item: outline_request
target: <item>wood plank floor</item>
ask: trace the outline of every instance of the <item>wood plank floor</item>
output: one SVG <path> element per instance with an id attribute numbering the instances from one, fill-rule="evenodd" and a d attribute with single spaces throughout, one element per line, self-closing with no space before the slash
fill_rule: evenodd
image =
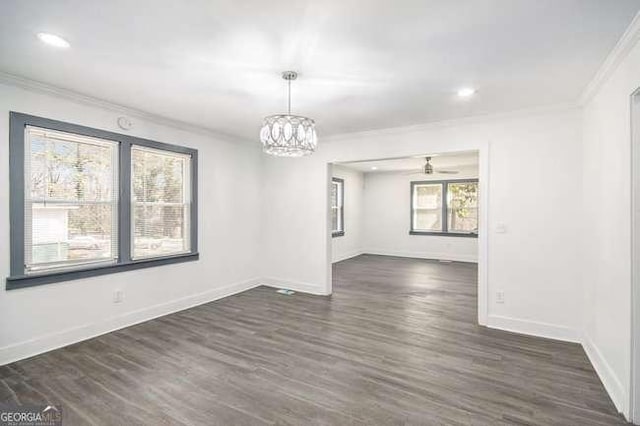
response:
<path id="1" fill-rule="evenodd" d="M 486 329 L 476 325 L 476 265 L 461 263 L 446 264 L 423 260 L 365 255 L 334 265 L 334 294 L 330 297 L 304 295 L 284 296 L 262 287 L 0 368 L 0 402 L 62 404 L 65 424 L 126 425 L 315 425 L 481 425 L 514 424 L 599 425 L 624 424 L 580 346 Z"/>

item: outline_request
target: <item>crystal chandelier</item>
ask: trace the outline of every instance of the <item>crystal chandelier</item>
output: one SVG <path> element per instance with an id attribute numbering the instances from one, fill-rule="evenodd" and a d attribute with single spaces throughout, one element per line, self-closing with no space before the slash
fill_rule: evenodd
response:
<path id="1" fill-rule="evenodd" d="M 260 138 L 263 145 L 263 151 L 268 154 L 276 156 L 291 157 L 297 157 L 309 155 L 313 153 L 317 146 L 317 140 L 314 120 L 307 117 L 294 115 L 291 114 L 291 82 L 297 78 L 297 73 L 293 71 L 286 71 L 282 73 L 282 78 L 288 82 L 288 110 L 287 114 L 281 114 L 271 115 L 264 118 L 263 124 L 260 134 Z"/>

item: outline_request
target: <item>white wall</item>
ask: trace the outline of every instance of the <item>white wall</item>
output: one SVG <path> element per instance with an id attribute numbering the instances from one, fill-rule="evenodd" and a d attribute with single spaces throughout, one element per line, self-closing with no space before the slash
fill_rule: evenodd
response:
<path id="1" fill-rule="evenodd" d="M 365 253 L 421 258 L 473 262 L 478 262 L 478 238 L 443 236 L 410 235 L 410 182 L 418 180 L 433 180 L 444 179 L 439 174 L 432 177 L 409 175 L 404 172 L 382 172 L 380 173 L 365 173 L 364 190 L 364 210 L 368 213 L 362 217 L 364 228 L 363 245 Z M 449 178 L 460 179 L 478 177 L 478 167 L 473 167 L 460 168 L 461 173 Z"/>
<path id="2" fill-rule="evenodd" d="M 582 235 L 583 258 L 582 267 L 582 279 L 585 289 L 584 313 L 585 347 L 612 398 L 620 410 L 628 415 L 630 390 L 631 284 L 631 229 L 630 120 L 630 96 L 640 85 L 640 45 L 636 42 L 629 51 L 619 56 L 620 62 L 610 70 L 611 74 L 589 100 L 584 109 L 583 128 L 584 139 L 582 164 L 583 172 Z"/>
<path id="3" fill-rule="evenodd" d="M 333 165 L 332 173 L 333 177 L 344 179 L 344 211 L 345 235 L 332 238 L 332 262 L 337 262 L 358 255 L 362 253 L 362 227 L 363 207 L 363 186 L 364 184 L 363 173 L 337 165 Z"/>
<path id="4" fill-rule="evenodd" d="M 207 135 L 172 128 L 135 118 L 131 134 L 159 141 L 187 146 L 199 149 L 199 239 L 200 261 L 159 267 L 10 291 L 0 291 L 0 365 L 4 363 L 182 308 L 254 286 L 259 275 L 258 252 L 260 193 L 261 154 L 256 145 L 226 142 Z M 116 119 L 120 114 L 111 110 L 0 84 L 0 183 L 0 237 L 4 242 L 0 247 L 0 277 L 9 276 L 9 160 L 8 143 L 10 110 L 31 114 L 117 132 Z M 124 302 L 120 304 L 111 303 L 115 289 L 124 290 Z"/>
<path id="5" fill-rule="evenodd" d="M 267 158 L 264 163 L 264 197 L 270 201 L 265 207 L 264 272 L 271 282 L 281 282 L 290 287 L 322 294 L 330 293 L 330 233 L 328 219 L 328 183 L 330 179 L 329 162 L 379 159 L 416 155 L 428 152 L 466 151 L 481 148 L 481 182 L 483 155 L 487 155 L 489 167 L 486 182 L 489 197 L 487 230 L 488 248 L 488 325 L 570 340 L 580 340 L 581 303 L 575 301 L 581 292 L 580 262 L 576 242 L 580 238 L 579 225 L 581 193 L 581 166 L 578 155 L 581 143 L 581 111 L 577 109 L 556 109 L 545 111 L 461 120 L 437 124 L 354 134 L 321 141 L 318 152 L 314 156 L 295 160 Z M 505 291 L 505 304 L 497 304 L 494 297 L 497 290 Z M 507 233 L 494 233 L 498 224 L 504 224 Z"/>

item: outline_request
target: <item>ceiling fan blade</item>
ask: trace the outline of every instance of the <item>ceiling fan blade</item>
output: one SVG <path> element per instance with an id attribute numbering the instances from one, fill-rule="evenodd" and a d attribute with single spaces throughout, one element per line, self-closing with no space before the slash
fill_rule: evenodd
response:
<path id="1" fill-rule="evenodd" d="M 406 175 L 411 175 L 424 174 L 424 171 L 421 170 L 419 171 L 406 172 L 402 174 Z"/>
<path id="2" fill-rule="evenodd" d="M 460 171 L 450 170 L 437 170 L 436 172 L 440 174 L 458 174 L 459 172 Z"/>

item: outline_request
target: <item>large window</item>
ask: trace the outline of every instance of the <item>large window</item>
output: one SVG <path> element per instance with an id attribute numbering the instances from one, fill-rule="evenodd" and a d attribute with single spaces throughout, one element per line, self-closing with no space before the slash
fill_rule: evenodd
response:
<path id="1" fill-rule="evenodd" d="M 345 232 L 344 229 L 344 180 L 339 178 L 332 178 L 331 193 L 331 207 L 332 229 L 332 236 L 343 236 Z"/>
<path id="2" fill-rule="evenodd" d="M 132 148 L 132 172 L 133 206 L 132 210 L 133 254 L 134 259 L 189 252 L 190 248 L 189 233 L 190 201 L 189 172 L 190 156 L 138 146 Z"/>
<path id="3" fill-rule="evenodd" d="M 416 235 L 442 235 L 465 236 L 477 236 L 478 228 L 478 180 L 453 180 L 451 181 L 435 181 L 411 182 L 411 224 L 410 233 Z"/>
<path id="4" fill-rule="evenodd" d="M 11 276 L 7 278 L 7 289 L 16 288 L 197 259 L 197 187 L 196 177 L 197 151 L 188 148 L 161 143 L 12 112 L 10 129 L 11 241 Z"/>
<path id="5" fill-rule="evenodd" d="M 118 258 L 118 143 L 111 141 L 27 126 L 25 132 L 25 203 L 24 207 L 25 235 L 24 241 L 25 273 L 29 274 L 50 270 L 58 270 L 83 265 L 99 263 L 114 263 Z"/>

